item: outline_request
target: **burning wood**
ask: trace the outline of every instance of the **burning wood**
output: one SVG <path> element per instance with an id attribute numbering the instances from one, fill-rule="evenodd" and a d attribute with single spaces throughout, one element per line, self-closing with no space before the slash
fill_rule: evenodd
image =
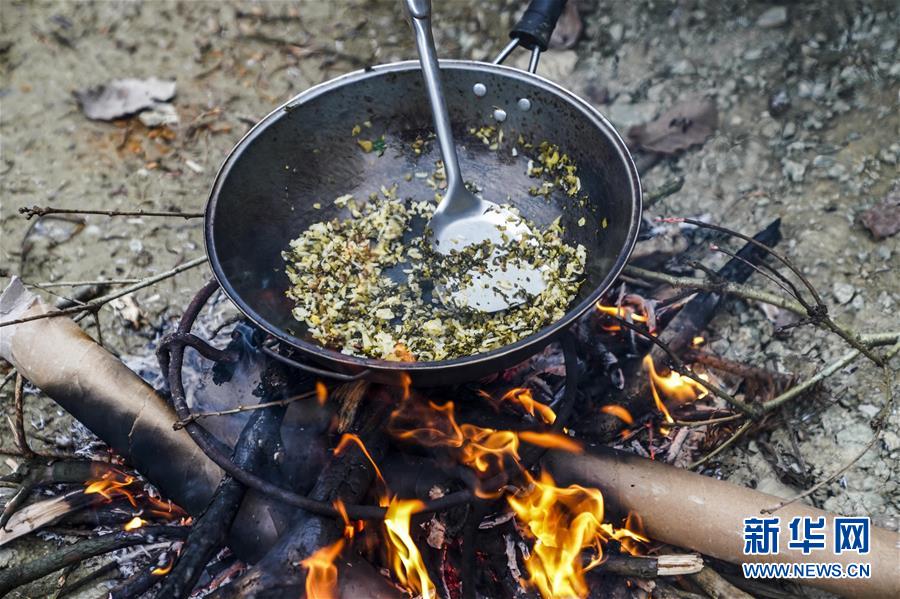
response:
<path id="1" fill-rule="evenodd" d="M 176 540 L 122 592 L 145 591 L 162 581 L 160 596 L 185 597 L 192 592 L 208 562 L 225 543 L 251 564 L 215 591 L 217 597 L 270 596 L 393 596 L 398 594 L 370 565 L 382 566 L 409 596 L 462 598 L 503 586 L 509 594 L 587 597 L 594 578 L 612 574 L 641 578 L 701 574 L 697 581 L 709 581 L 699 556 L 643 556 L 653 542 L 665 542 L 729 561 L 741 560 L 731 537 L 742 529 L 735 519 L 775 500 L 649 461 L 585 451 L 584 442 L 575 438 L 583 423 L 568 423 L 578 391 L 574 345 L 569 337 L 561 354 L 545 354 L 542 377 L 516 369 L 495 379 L 513 385 L 512 389 L 455 389 L 454 401 L 438 401 L 439 393 L 414 392 L 407 377 L 398 390 L 358 382 L 329 389 L 323 382 L 301 377 L 306 409 L 323 414 L 329 459 L 312 487 L 293 488 L 277 469 L 288 459 L 278 433 L 285 402 L 264 397 L 230 455 L 213 443 L 184 405 L 184 389 L 172 386 L 179 427 L 172 409 L 117 361 L 97 347 L 67 318 L 54 318 L 13 324 L 2 352 L 28 377 L 80 418 L 149 479 L 198 518 L 193 521 L 169 503 L 147 494 L 134 475 L 112 466 L 90 474 L 79 497 L 118 501 L 130 509 L 116 527 L 122 529 L 108 547 L 158 534 L 157 521 L 180 521 L 168 535 Z M 702 343 L 699 333 L 719 299 L 714 294 L 696 297 L 673 319 L 650 300 L 622 293 L 618 301 L 598 306 L 596 320 L 583 326 L 631 349 L 638 348 L 633 333 L 654 337 L 655 348 L 641 359 L 645 373 L 627 378 L 628 392 L 642 392 L 641 402 L 587 407 L 616 420 L 616 430 L 634 425 L 655 404 L 659 411 L 642 430 L 667 436 L 679 408 L 717 395 L 718 380 L 685 371 L 671 347 L 683 352 Z M 171 371 L 180 368 L 185 346 L 195 347 L 208 358 L 225 354 L 192 339 L 182 325 L 174 337 L 184 344 L 172 353 Z M 3 299 L 16 316 L 44 313 L 45 307 L 19 289 Z M 875 597 L 885 591 L 885 580 L 875 576 L 869 581 L 833 581 L 821 586 L 839 591 L 864 589 Z M 406 483 L 391 457 L 413 454 L 429 475 Z M 876 530 L 874 569 L 888 571 L 885 555 L 897 536 Z M 59 563 L 53 560 L 37 568 L 15 570 L 0 581 L 28 580 Z M 670 459 L 685 444 L 686 427 L 667 439 Z M 480 541 L 502 539 L 495 564 Z M 254 507 L 268 525 L 258 532 L 246 514 Z M 17 530 L 27 530 L 28 509 L 15 514 Z M 61 382 L 60 374 L 86 381 L 75 390 Z M 811 514 L 808 508 L 787 506 L 786 513 Z M 66 361 L 66 351 L 79 354 L 79 362 Z M 276 522 L 276 514 L 289 514 L 290 521 Z"/>
<path id="2" fill-rule="evenodd" d="M 779 502 L 777 497 L 632 455 L 596 447 L 583 454 L 549 452 L 542 463 L 559 481 L 601 488 L 608 504 L 620 513 L 635 512 L 640 514 L 647 536 L 657 541 L 683 547 L 733 563 L 753 561 L 780 562 L 800 562 L 803 557 L 800 550 L 788 549 L 771 556 L 749 556 L 744 554 L 743 519 Z M 872 577 L 868 579 L 811 579 L 807 583 L 844 596 L 894 597 L 896 589 L 896 559 L 900 535 L 885 529 L 873 528 L 871 553 L 867 556 L 872 565 Z M 832 525 L 835 515 L 795 502 L 779 511 L 781 519 L 806 516 L 814 518 L 823 517 Z M 828 558 L 844 564 L 854 561 L 858 556 L 846 553 Z M 781 547 L 788 548 L 788 530 L 781 530 Z"/>

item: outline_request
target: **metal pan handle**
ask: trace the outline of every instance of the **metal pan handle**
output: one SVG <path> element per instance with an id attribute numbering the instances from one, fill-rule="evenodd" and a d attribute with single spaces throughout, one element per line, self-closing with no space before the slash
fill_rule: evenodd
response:
<path id="1" fill-rule="evenodd" d="M 547 50 L 552 33 L 565 6 L 567 0 L 532 0 L 522 17 L 510 33 L 511 40 L 494 60 L 493 64 L 501 64 L 517 46 L 522 46 L 531 51 L 531 59 L 529 63 L 528 71 L 532 73 L 536 72 L 541 52 Z"/>

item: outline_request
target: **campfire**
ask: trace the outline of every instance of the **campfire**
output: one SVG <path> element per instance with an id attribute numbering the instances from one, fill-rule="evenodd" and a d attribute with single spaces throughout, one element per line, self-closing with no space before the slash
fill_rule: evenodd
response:
<path id="1" fill-rule="evenodd" d="M 404 376 L 394 385 L 381 385 L 350 376 L 295 369 L 295 357 L 245 322 L 234 326 L 228 346 L 219 350 L 191 332 L 206 316 L 202 309 L 217 290 L 210 282 L 190 305 L 176 331 L 161 341 L 158 354 L 169 400 L 163 400 L 114 359 L 80 335 L 69 319 L 23 317 L 24 342 L 37 349 L 74 344 L 90 349 L 103 380 L 91 379 L 84 389 L 57 385 L 39 363 L 16 363 L 119 453 L 86 460 L 61 459 L 32 451 L 19 424 L 16 442 L 27 465 L 15 479 L 22 487 L 4 509 L 0 543 L 61 523 L 87 522 L 108 532 L 72 550 L 79 560 L 145 543 L 156 547 L 110 595 L 211 596 L 402 597 L 587 597 L 621 587 L 743 593 L 715 571 L 738 559 L 732 546 L 718 543 L 730 514 L 694 522 L 676 512 L 693 509 L 677 499 L 695 485 L 720 505 L 756 505 L 764 497 L 654 462 L 701 467 L 750 426 L 765 426 L 766 408 L 792 392 L 790 380 L 704 353 L 705 328 L 722 300 L 717 288 L 679 295 L 664 286 L 651 293 L 623 281 L 565 336 L 528 361 L 474 382 L 451 387 L 417 388 Z M 778 242 L 777 224 L 760 233 L 720 273 L 739 281 L 747 277 L 764 254 L 753 244 Z M 4 592 L 56 570 L 72 557 L 57 557 L 0 573 L 0 589 Z M 54 484 L 79 485 L 49 499 L 24 503 L 32 489 Z M 650 458 L 637 465 L 622 454 L 597 453 L 600 443 Z M 41 315 L 45 309 L 20 291 L 12 300 Z M 732 395 L 736 388 L 757 394 L 750 405 Z M 199 388 L 215 379 L 213 395 Z"/>

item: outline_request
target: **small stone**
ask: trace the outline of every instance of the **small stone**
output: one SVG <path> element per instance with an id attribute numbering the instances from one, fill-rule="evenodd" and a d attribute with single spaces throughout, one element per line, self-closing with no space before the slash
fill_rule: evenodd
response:
<path id="1" fill-rule="evenodd" d="M 796 125 L 792 122 L 787 122 L 782 132 L 782 137 L 786 139 L 793 137 L 796 133 Z"/>
<path id="2" fill-rule="evenodd" d="M 773 28 L 782 26 L 788 21 L 787 8 L 783 6 L 776 6 L 765 11 L 757 18 L 757 26 L 764 28 Z"/>
<path id="3" fill-rule="evenodd" d="M 880 409 L 879 407 L 869 404 L 860 404 L 858 407 L 859 411 L 866 415 L 867 417 L 872 418 L 879 413 Z"/>
<path id="4" fill-rule="evenodd" d="M 781 88 L 774 91 L 770 96 L 768 100 L 768 109 L 771 116 L 776 117 L 782 116 L 784 114 L 791 108 L 791 99 L 786 89 Z"/>
<path id="5" fill-rule="evenodd" d="M 845 283 L 838 283 L 833 283 L 832 293 L 837 301 L 841 304 L 846 304 L 851 301 L 856 293 L 855 289 L 852 285 Z"/>
<path id="6" fill-rule="evenodd" d="M 179 117 L 173 105 L 169 103 L 157 103 L 151 108 L 140 113 L 138 117 L 142 124 L 150 128 L 173 125 L 179 125 Z"/>
<path id="7" fill-rule="evenodd" d="M 617 44 L 621 42 L 624 36 L 624 26 L 620 23 L 612 23 L 607 30 L 613 42 Z"/>
<path id="8" fill-rule="evenodd" d="M 675 63 L 672 67 L 672 74 L 677 75 L 686 75 L 693 74 L 696 70 L 693 64 L 689 60 L 684 59 Z"/>
<path id="9" fill-rule="evenodd" d="M 817 155 L 813 160 L 811 165 L 815 168 L 824 169 L 833 166 L 835 162 L 833 157 L 824 155 Z"/>
<path id="10" fill-rule="evenodd" d="M 784 174 L 791 182 L 799 183 L 803 181 L 807 166 L 805 162 L 798 162 L 785 159 L 782 165 Z"/>

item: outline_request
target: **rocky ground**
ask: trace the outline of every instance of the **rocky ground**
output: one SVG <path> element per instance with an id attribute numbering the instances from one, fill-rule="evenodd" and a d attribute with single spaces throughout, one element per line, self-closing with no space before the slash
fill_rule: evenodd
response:
<path id="1" fill-rule="evenodd" d="M 28 221 L 15 212 L 24 205 L 101 209 L 202 210 L 213 176 L 228 151 L 250 125 L 291 96 L 316 83 L 368 64 L 414 57 L 397 1 L 135 2 L 38 2 L 7 0 L 0 4 L 2 191 L 0 284 L 17 274 L 30 283 L 104 278 L 142 278 L 204 254 L 199 220 L 91 216 L 83 219 Z M 556 48 L 542 59 L 540 72 L 592 101 L 623 133 L 691 96 L 713 97 L 720 116 L 714 136 L 702 145 L 663 160 L 644 176 L 644 188 L 652 190 L 675 177 L 684 177 L 684 189 L 648 209 L 648 215 L 699 216 L 752 234 L 776 218 L 783 219 L 784 250 L 818 288 L 836 316 L 863 333 L 900 329 L 897 237 L 878 240 L 858 221 L 862 213 L 889 198 L 900 203 L 900 59 L 900 10 L 895 2 L 787 2 L 638 1 L 625 3 L 580 0 L 584 35 L 571 49 Z M 821 393 L 785 410 L 786 426 L 729 452 L 717 474 L 788 497 L 847 463 L 871 438 L 870 420 L 885 400 L 879 372 L 861 361 L 831 377 Z M 772 333 L 785 316 L 744 301 L 730 301 L 709 332 L 709 348 L 726 357 L 803 377 L 847 351 L 841 340 L 805 326 L 780 339 Z M 900 506 L 897 471 L 900 455 L 900 415 L 894 410 L 883 438 L 857 465 L 813 496 L 812 500 L 831 511 L 870 515 L 880 525 L 897 529 Z M 143 356 L 209 274 L 204 266 L 135 295 L 136 305 L 101 311 L 104 343 L 121 354 Z M 86 119 L 71 92 L 123 77 L 175 79 L 177 124 L 151 130 L 135 118 L 103 123 Z M 452 0 L 436 3 L 436 34 L 441 55 L 485 59 L 500 49 L 519 3 Z M 72 438 L 71 420 L 46 399 L 29 396 L 28 415 L 36 433 L 53 438 Z M 37 541 L 0 551 L 0 565 L 21 559 Z M 3 390 L 2 410 L 9 413 L 10 385 Z M 721 259 L 698 248 L 698 255 L 711 263 Z"/>

